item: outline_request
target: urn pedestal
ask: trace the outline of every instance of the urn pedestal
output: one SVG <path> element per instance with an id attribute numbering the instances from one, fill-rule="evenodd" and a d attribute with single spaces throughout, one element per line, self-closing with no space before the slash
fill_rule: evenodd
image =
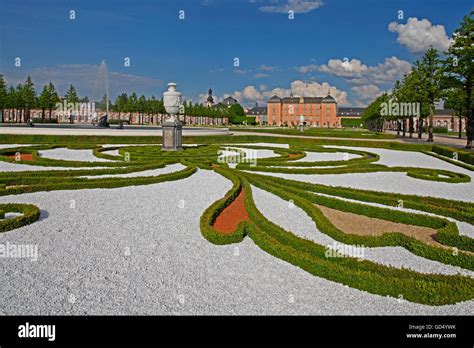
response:
<path id="1" fill-rule="evenodd" d="M 182 150 L 182 122 L 176 121 L 167 121 L 162 125 L 163 133 L 163 144 L 161 149 L 165 151 L 177 151 Z"/>
<path id="2" fill-rule="evenodd" d="M 181 93 L 176 90 L 176 84 L 171 82 L 172 83 L 168 83 L 168 90 L 163 93 L 163 101 L 166 112 L 169 114 L 169 118 L 164 122 L 162 126 L 163 132 L 163 143 L 162 150 L 167 151 L 177 151 L 182 150 L 182 123 L 177 120 L 176 117 L 182 106 L 181 103 Z"/>

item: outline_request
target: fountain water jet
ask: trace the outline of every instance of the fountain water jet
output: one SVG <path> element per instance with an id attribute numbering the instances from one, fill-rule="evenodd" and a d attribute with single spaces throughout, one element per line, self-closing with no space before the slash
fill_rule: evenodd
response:
<path id="1" fill-rule="evenodd" d="M 102 117 L 99 121 L 99 125 L 104 126 L 108 126 L 109 106 L 109 86 L 108 71 L 106 61 L 104 58 L 99 66 L 97 77 L 96 86 L 97 90 L 101 93 L 105 90 L 105 105 L 106 112 L 105 117 Z M 102 93 L 100 99 L 104 96 Z"/>

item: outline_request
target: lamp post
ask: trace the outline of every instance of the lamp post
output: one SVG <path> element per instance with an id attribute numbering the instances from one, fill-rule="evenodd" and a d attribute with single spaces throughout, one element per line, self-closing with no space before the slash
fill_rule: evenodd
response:
<path id="1" fill-rule="evenodd" d="M 163 101 L 165 109 L 169 116 L 165 121 L 162 126 L 163 132 L 163 145 L 161 149 L 165 151 L 175 151 L 182 150 L 182 123 L 177 120 L 176 116 L 179 112 L 181 107 L 181 93 L 176 90 L 176 83 L 170 82 L 168 85 L 168 90 L 163 93 Z"/>

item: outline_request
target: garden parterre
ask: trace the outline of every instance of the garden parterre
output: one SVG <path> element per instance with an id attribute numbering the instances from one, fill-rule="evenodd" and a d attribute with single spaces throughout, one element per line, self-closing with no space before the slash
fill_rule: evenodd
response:
<path id="1" fill-rule="evenodd" d="M 454 187 L 464 185 L 462 190 L 473 197 L 472 172 L 465 168 L 413 150 L 412 144 L 397 156 L 426 156 L 431 161 L 429 165 L 422 161 L 406 165 L 401 161 L 386 159 L 383 146 L 392 147 L 380 143 L 371 148 L 346 146 L 342 149 L 316 142 L 286 140 L 290 146 L 272 146 L 256 138 L 254 146 L 246 139 L 235 138 L 236 145 L 229 144 L 229 138 L 221 139 L 222 146 L 215 138 L 191 139 L 200 146 L 187 146 L 183 152 L 162 152 L 157 145 L 132 146 L 125 144 L 104 147 L 100 144 L 86 143 L 22 146 L 17 144 L 0 150 L 0 159 L 12 166 L 20 165 L 39 166 L 43 169 L 63 167 L 64 170 L 0 172 L 0 195 L 4 203 L 34 192 L 40 196 L 46 191 L 95 189 L 99 190 L 157 184 L 175 180 L 185 181 L 199 173 L 211 171 L 231 182 L 232 186 L 225 195 L 207 207 L 201 206 L 200 228 L 202 234 L 209 242 L 220 245 L 252 242 L 265 252 L 310 274 L 376 295 L 388 296 L 416 303 L 439 306 L 472 300 L 474 296 L 474 281 L 470 273 L 474 270 L 474 242 L 469 236 L 460 234 L 454 219 L 472 226 L 474 218 L 474 204 L 468 199 L 442 198 L 416 192 L 387 192 L 382 189 L 374 190 L 375 185 L 363 188 L 335 186 L 324 183 L 306 182 L 303 178 L 331 177 L 335 178 L 362 174 L 369 181 L 372 175 L 397 175 L 397 179 L 406 178 L 423 185 Z M 297 234 L 291 220 L 278 224 L 269 219 L 254 199 L 254 190 L 257 196 L 265 191 L 305 213 L 314 225 L 314 232 L 327 236 L 328 240 L 350 245 L 360 245 L 378 253 L 362 260 L 346 255 L 327 256 L 328 246 Z M 403 234 L 389 231 L 378 236 L 361 236 L 341 231 L 318 209 L 318 205 L 371 218 L 429 228 L 438 231 L 433 237 L 437 244 L 428 244 Z M 213 224 L 221 212 L 228 207 L 243 189 L 245 193 L 245 207 L 251 221 L 242 221 L 233 233 L 225 235 L 214 229 Z M 4 212 L 21 212 L 21 216 L 0 221 L 0 226 L 8 233 L 17 233 L 26 227 L 32 230 L 39 216 L 17 206 L 2 204 L 0 208 Z M 68 151 L 87 150 L 98 161 L 90 161 L 91 157 L 74 160 L 42 157 L 40 153 L 59 149 L 65 155 Z M 227 147 L 238 152 L 242 159 L 260 151 L 255 167 L 244 161 L 236 165 L 229 165 L 226 154 L 221 151 Z M 16 161 L 12 156 L 19 152 L 33 155 L 31 161 Z M 395 255 L 411 255 L 411 261 L 394 263 Z M 401 205 L 411 211 L 400 211 L 389 209 Z M 272 143 L 281 144 L 281 139 L 266 138 Z M 179 186 L 180 182 L 167 184 L 167 187 Z M 159 170 L 180 164 L 169 171 Z M 384 260 L 384 253 L 394 252 Z M 316 162 L 318 152 L 324 155 Z M 428 216 L 422 213 L 431 213 L 437 216 Z M 139 173 L 151 173 L 145 177 Z M 277 178 L 270 175 L 286 176 Z M 420 151 L 428 151 L 424 146 Z"/>

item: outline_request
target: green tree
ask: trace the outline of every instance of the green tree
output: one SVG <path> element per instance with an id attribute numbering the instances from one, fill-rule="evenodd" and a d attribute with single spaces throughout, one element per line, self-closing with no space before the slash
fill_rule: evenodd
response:
<path id="1" fill-rule="evenodd" d="M 36 92 L 34 88 L 34 85 L 32 81 L 30 76 L 27 76 L 25 83 L 20 90 L 21 97 L 24 110 L 25 121 L 28 122 L 30 121 L 30 110 L 36 106 L 37 97 L 36 99 Z"/>
<path id="2" fill-rule="evenodd" d="M 423 130 L 424 118 L 428 117 L 430 113 L 430 105 L 428 101 L 428 96 L 425 90 L 422 88 L 420 78 L 420 73 L 417 69 L 413 69 L 407 74 L 405 74 L 401 82 L 395 84 L 392 94 L 396 101 L 401 103 L 420 104 L 420 115 L 418 115 L 418 138 L 421 139 Z M 414 131 L 415 120 L 414 119 L 414 111 L 412 107 L 412 113 L 409 115 L 402 115 L 403 128 L 404 136 L 406 129 L 406 120 L 408 117 L 409 123 L 408 130 L 411 138 Z M 418 60 L 415 65 L 419 64 Z"/>
<path id="3" fill-rule="evenodd" d="M 113 106 L 112 105 L 112 110 L 119 113 L 119 119 L 122 112 L 126 112 L 127 110 L 128 97 L 127 93 L 122 93 L 121 95 L 117 96 L 117 97 Z"/>
<path id="4" fill-rule="evenodd" d="M 128 99 L 127 106 L 127 111 L 130 112 L 130 124 L 132 121 L 132 113 L 134 113 L 138 111 L 138 98 L 135 92 L 133 92 Z"/>
<path id="5" fill-rule="evenodd" d="M 71 103 L 75 104 L 79 102 L 79 98 L 77 94 L 76 90 L 73 85 L 70 85 L 70 86 L 66 92 L 64 99 L 66 100 L 67 104 Z M 72 114 L 70 118 L 70 123 L 72 123 L 74 122 L 74 118 Z"/>
<path id="6" fill-rule="evenodd" d="M 146 111 L 146 99 L 144 95 L 141 95 L 138 99 L 137 105 L 138 109 L 137 111 L 138 111 L 139 124 L 142 125 L 143 123 L 144 114 Z"/>
<path id="7" fill-rule="evenodd" d="M 383 131 L 383 127 L 385 118 L 381 114 L 382 107 L 382 103 L 388 103 L 390 98 L 386 92 L 378 97 L 371 103 L 366 107 L 361 117 L 365 127 L 371 130 L 376 131 Z"/>
<path id="8" fill-rule="evenodd" d="M 53 83 L 51 82 L 50 81 L 47 87 L 48 92 L 48 96 L 46 106 L 48 108 L 49 112 L 48 116 L 49 120 L 50 121 L 51 121 L 52 113 L 53 108 L 55 108 L 57 103 L 61 101 L 59 96 Z"/>
<path id="9" fill-rule="evenodd" d="M 18 106 L 18 94 L 16 89 L 12 86 L 11 85 L 7 91 L 5 105 L 6 109 L 9 109 L 9 117 L 11 120 L 12 118 L 15 123 L 16 121 L 16 117 L 17 117 L 16 113 L 16 109 Z M 13 113 L 13 115 L 10 114 L 11 113 Z"/>
<path id="10" fill-rule="evenodd" d="M 0 74 L 0 106 L 1 118 L 1 122 L 4 123 L 5 119 L 4 110 L 5 112 L 7 101 L 7 87 L 4 80 L 3 75 Z"/>
<path id="11" fill-rule="evenodd" d="M 228 108 L 229 117 L 229 121 L 234 124 L 242 124 L 245 120 L 246 122 L 246 116 L 245 112 L 240 104 L 234 104 Z"/>
<path id="12" fill-rule="evenodd" d="M 68 104 L 69 103 L 77 103 L 79 102 L 79 98 L 77 94 L 76 90 L 73 85 L 70 85 L 70 86 L 66 92 L 65 96 L 64 97 Z"/>
<path id="13" fill-rule="evenodd" d="M 462 120 L 466 112 L 466 98 L 465 89 L 459 87 L 455 88 L 446 89 L 443 97 L 444 103 L 444 109 L 452 109 L 458 117 L 459 127 L 459 134 L 458 136 L 461 140 L 462 136 Z"/>
<path id="14" fill-rule="evenodd" d="M 15 122 L 17 122 L 21 123 L 23 119 L 24 113 L 25 104 L 24 99 L 24 89 L 22 83 L 18 84 L 15 90 L 14 97 L 13 102 L 14 100 L 14 106 L 17 110 L 15 117 Z"/>
<path id="15" fill-rule="evenodd" d="M 413 68 L 418 79 L 420 87 L 423 92 L 419 94 L 422 99 L 419 101 L 422 103 L 426 102 L 429 106 L 428 140 L 429 142 L 433 142 L 433 127 L 435 108 L 435 104 L 441 99 L 443 92 L 442 85 L 444 80 L 443 71 L 437 50 L 431 47 L 425 54 L 421 60 L 416 62 Z"/>
<path id="16" fill-rule="evenodd" d="M 48 85 L 44 85 L 39 97 L 38 98 L 38 105 L 42 110 L 42 121 L 44 124 L 45 118 L 45 111 L 49 104 L 49 96 L 50 98 L 49 92 Z"/>
<path id="17" fill-rule="evenodd" d="M 444 61 L 444 69 L 448 78 L 448 87 L 453 88 L 460 88 L 464 90 L 465 100 L 465 110 L 467 118 L 467 124 L 466 128 L 467 138 L 466 148 L 471 149 L 474 136 L 474 117 L 473 110 L 472 93 L 474 73 L 474 19 L 472 18 L 474 11 L 471 11 L 469 15 L 465 16 L 460 24 L 453 34 L 453 42 L 446 53 L 448 58 Z"/>

